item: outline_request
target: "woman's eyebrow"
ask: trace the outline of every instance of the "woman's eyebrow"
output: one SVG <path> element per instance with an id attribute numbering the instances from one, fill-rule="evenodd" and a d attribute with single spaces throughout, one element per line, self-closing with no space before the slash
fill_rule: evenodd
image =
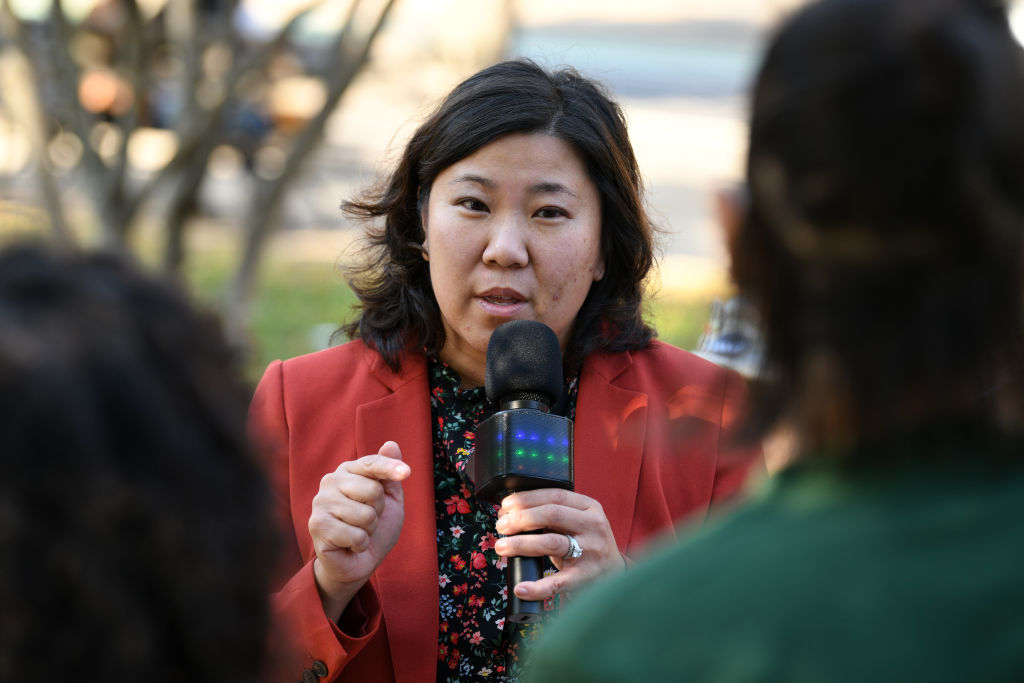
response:
<path id="1" fill-rule="evenodd" d="M 485 177 L 471 174 L 467 174 L 455 178 L 448 183 L 449 185 L 453 185 L 465 182 L 478 184 L 488 189 L 492 189 L 497 186 L 493 181 Z"/>
<path id="2" fill-rule="evenodd" d="M 537 183 L 529 187 L 530 194 L 564 194 L 578 199 L 578 196 L 565 185 L 555 181 Z M 471 183 L 476 184 L 488 189 L 494 189 L 498 186 L 496 182 L 488 178 L 482 176 L 471 174 L 464 174 L 453 179 L 447 184 L 454 185 L 462 183 Z"/>
<path id="3" fill-rule="evenodd" d="M 547 194 L 554 193 L 565 194 L 578 199 L 577 195 L 566 186 L 557 182 L 541 182 L 530 187 L 531 194 Z"/>

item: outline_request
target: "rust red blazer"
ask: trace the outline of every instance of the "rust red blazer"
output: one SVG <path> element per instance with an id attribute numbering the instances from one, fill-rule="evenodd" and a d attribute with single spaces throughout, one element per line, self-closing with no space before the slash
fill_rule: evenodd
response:
<path id="1" fill-rule="evenodd" d="M 378 354 L 357 341 L 306 356 L 271 363 L 256 390 L 249 415 L 254 435 L 268 444 L 272 476 L 288 535 L 286 582 L 273 599 L 276 612 L 293 635 L 307 666 L 325 681 L 424 683 L 435 679 L 438 635 L 439 599 L 434 499 L 432 433 L 426 358 L 417 353 L 404 356 L 400 374 L 391 371 Z M 734 450 L 725 444 L 746 392 L 742 379 L 671 345 L 655 342 L 641 351 L 591 354 L 582 367 L 577 403 L 574 450 L 575 489 L 601 502 L 621 551 L 627 557 L 653 536 L 671 530 L 682 518 L 702 518 L 711 504 L 738 491 L 751 464 L 760 462 L 758 449 Z M 385 440 L 396 440 L 413 473 L 404 483 L 406 516 L 398 543 L 343 615 L 340 626 L 324 616 L 312 572 L 313 548 L 307 526 L 312 501 L 323 475 L 336 469 L 341 462 L 376 452 Z"/>

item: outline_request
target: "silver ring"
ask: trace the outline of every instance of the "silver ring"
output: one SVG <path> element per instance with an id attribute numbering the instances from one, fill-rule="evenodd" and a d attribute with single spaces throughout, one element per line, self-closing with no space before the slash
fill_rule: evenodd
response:
<path id="1" fill-rule="evenodd" d="M 571 535 L 565 534 L 566 537 L 569 542 L 569 549 L 562 559 L 568 560 L 573 559 L 573 560 L 578 559 L 583 555 L 583 551 L 577 540 Z"/>

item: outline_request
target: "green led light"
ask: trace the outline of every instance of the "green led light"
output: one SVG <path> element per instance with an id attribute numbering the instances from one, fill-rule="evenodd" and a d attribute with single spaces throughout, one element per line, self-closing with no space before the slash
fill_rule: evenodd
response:
<path id="1" fill-rule="evenodd" d="M 524 450 L 520 448 L 515 450 L 515 455 L 518 456 L 523 456 L 524 454 Z"/>

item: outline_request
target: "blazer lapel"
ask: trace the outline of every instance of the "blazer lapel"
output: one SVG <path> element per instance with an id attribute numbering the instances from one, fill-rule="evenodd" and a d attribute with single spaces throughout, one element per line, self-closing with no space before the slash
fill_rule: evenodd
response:
<path id="1" fill-rule="evenodd" d="M 395 547 L 373 575 L 380 596 L 396 679 L 400 683 L 416 683 L 436 677 L 439 590 L 437 582 L 437 557 L 431 419 L 426 363 L 415 355 L 403 357 L 403 373 L 397 376 L 376 360 L 373 372 L 393 391 L 388 396 L 358 406 L 356 418 L 356 442 L 361 453 L 374 453 L 385 440 L 396 440 L 413 472 L 403 485 L 405 508 L 403 529 Z M 627 549 L 637 492 L 647 417 L 647 395 L 613 385 L 612 381 L 632 364 L 628 353 L 596 354 L 587 360 L 582 369 L 574 429 L 574 489 L 601 502 L 621 551 Z"/>
<path id="2" fill-rule="evenodd" d="M 574 429 L 574 470 L 575 490 L 595 499 L 602 505 L 621 552 L 625 552 L 629 543 L 646 432 L 648 397 L 645 393 L 628 390 L 613 384 L 614 379 L 628 368 L 632 362 L 628 353 L 607 354 L 595 353 L 585 361 L 581 373 Z"/>
<path id="3" fill-rule="evenodd" d="M 383 367 L 374 367 L 379 377 L 394 390 L 392 394 L 358 407 L 356 440 L 362 453 L 375 453 L 386 439 L 396 441 L 413 473 L 403 484 L 405 511 L 403 527 L 397 544 L 375 572 L 374 579 L 380 597 L 397 681 L 412 683 L 434 679 L 436 671 L 439 590 L 437 582 L 437 556 L 431 422 L 427 376 L 425 363 L 417 363 L 415 357 L 403 357 L 403 373 L 398 377 Z"/>

